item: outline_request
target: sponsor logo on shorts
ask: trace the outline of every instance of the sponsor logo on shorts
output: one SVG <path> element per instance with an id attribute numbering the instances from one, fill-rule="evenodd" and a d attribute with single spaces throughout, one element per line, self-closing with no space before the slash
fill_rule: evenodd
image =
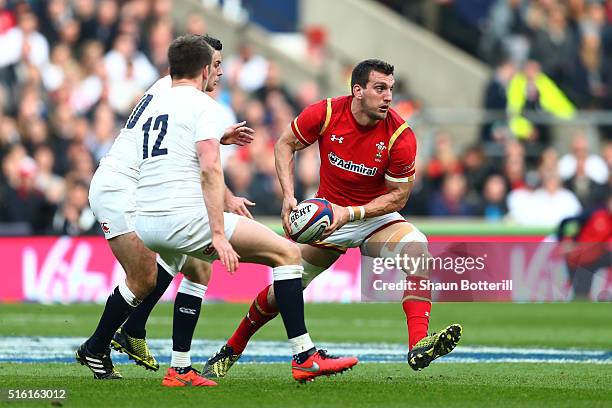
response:
<path id="1" fill-rule="evenodd" d="M 109 227 L 107 222 L 101 222 L 100 224 L 103 231 L 106 234 L 110 233 L 110 227 Z"/>
<path id="2" fill-rule="evenodd" d="M 217 252 L 212 244 L 208 244 L 202 251 L 205 256 L 211 256 Z"/>
<path id="3" fill-rule="evenodd" d="M 354 163 L 354 162 L 350 160 L 348 161 L 341 158 L 331 151 L 328 156 L 330 163 L 335 166 L 351 172 L 367 176 L 375 176 L 377 171 L 377 167 L 368 167 L 363 164 Z"/>

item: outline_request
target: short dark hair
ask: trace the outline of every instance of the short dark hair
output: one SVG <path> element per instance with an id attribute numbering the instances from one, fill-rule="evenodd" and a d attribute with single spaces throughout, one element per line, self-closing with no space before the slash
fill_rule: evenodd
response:
<path id="1" fill-rule="evenodd" d="M 204 39 L 208 45 L 212 47 L 214 50 L 218 51 L 222 51 L 223 45 L 222 47 L 222 42 L 218 39 L 207 34 L 204 37 Z"/>
<path id="2" fill-rule="evenodd" d="M 179 37 L 173 40 L 168 49 L 168 58 L 170 69 L 170 74 L 173 79 L 190 78 L 195 78 L 206 65 L 210 65 L 212 61 L 212 50 L 203 37 L 205 36 L 188 34 Z"/>
<path id="3" fill-rule="evenodd" d="M 394 72 L 394 66 L 384 61 L 376 59 L 368 59 L 363 61 L 362 61 L 356 65 L 352 72 L 351 79 L 351 93 L 353 93 L 352 90 L 355 84 L 359 84 L 361 86 L 365 88 L 367 84 L 369 78 L 370 72 L 374 71 L 382 73 L 386 75 L 392 75 Z"/>

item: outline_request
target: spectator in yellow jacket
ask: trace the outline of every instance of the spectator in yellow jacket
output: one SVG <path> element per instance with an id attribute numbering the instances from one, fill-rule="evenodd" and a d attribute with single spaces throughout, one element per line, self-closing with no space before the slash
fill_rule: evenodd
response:
<path id="1" fill-rule="evenodd" d="M 528 60 L 521 71 L 517 72 L 511 80 L 507 90 L 508 106 L 508 111 L 510 118 L 510 129 L 517 138 L 525 140 L 533 140 L 537 138 L 542 142 L 546 142 L 548 130 L 545 126 L 535 126 L 528 117 L 530 113 L 547 113 L 558 119 L 571 119 L 575 113 L 575 107 L 567 97 L 551 79 L 541 71 L 541 66 L 537 61 Z"/>

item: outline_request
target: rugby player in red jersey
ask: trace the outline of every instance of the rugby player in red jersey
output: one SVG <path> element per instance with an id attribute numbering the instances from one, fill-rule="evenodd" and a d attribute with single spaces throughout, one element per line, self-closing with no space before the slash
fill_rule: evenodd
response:
<path id="1" fill-rule="evenodd" d="M 320 172 L 320 185 L 316 196 L 331 201 L 334 211 L 334 223 L 326 230 L 321 240 L 308 244 L 299 244 L 304 268 L 303 283 L 304 288 L 319 274 L 331 266 L 348 248 L 359 247 L 364 256 L 381 257 L 396 253 L 418 256 L 426 251 L 427 239 L 416 227 L 406 221 L 398 212 L 406 204 L 415 175 L 416 139 L 408 124 L 390 107 L 394 82 L 393 66 L 383 61 L 370 59 L 359 63 L 352 72 L 351 95 L 323 100 L 305 108 L 280 137 L 275 146 L 276 167 L 284 196 L 282 215 L 284 230 L 288 231 L 288 215 L 298 205 L 294 195 L 294 153 L 318 141 L 321 165 Z M 407 320 L 409 343 L 408 363 L 415 371 L 424 368 L 433 360 L 448 353 L 455 347 L 461 335 L 461 325 L 453 324 L 436 334 L 427 335 L 431 306 L 431 290 L 405 291 L 402 303 Z M 262 326 L 278 314 L 272 287 L 268 286 L 256 298 L 238 328 L 222 349 L 207 362 L 203 375 L 210 377 L 223 377 L 235 361 L 239 358 L 251 336 Z M 407 273 L 407 280 L 415 282 L 415 287 L 420 288 L 418 281 L 429 278 L 427 269 Z"/>

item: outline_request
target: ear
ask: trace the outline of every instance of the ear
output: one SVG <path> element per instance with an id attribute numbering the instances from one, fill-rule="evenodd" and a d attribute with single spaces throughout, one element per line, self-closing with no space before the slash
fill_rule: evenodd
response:
<path id="1" fill-rule="evenodd" d="M 202 76 L 205 81 L 210 77 L 210 70 L 211 66 L 210 65 L 206 65 L 203 70 L 202 72 Z"/>
<path id="2" fill-rule="evenodd" d="M 363 89 L 360 84 L 355 84 L 352 89 L 353 94 L 355 98 L 360 99 L 364 98 L 363 97 Z"/>

